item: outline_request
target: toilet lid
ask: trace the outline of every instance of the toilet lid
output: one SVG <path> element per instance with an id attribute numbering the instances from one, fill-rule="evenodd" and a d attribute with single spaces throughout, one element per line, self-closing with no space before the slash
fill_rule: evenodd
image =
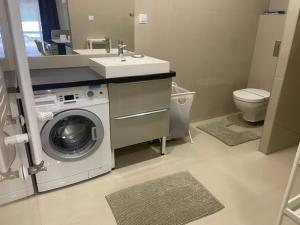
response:
<path id="1" fill-rule="evenodd" d="M 247 88 L 249 89 L 244 89 L 236 91 L 233 93 L 235 98 L 242 101 L 247 102 L 251 102 L 255 103 L 268 101 L 270 97 L 270 93 L 267 91 L 259 89 Z"/>

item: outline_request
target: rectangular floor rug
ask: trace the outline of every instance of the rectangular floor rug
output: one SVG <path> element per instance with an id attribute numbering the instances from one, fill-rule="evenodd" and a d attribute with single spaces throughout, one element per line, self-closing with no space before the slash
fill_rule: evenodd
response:
<path id="1" fill-rule="evenodd" d="M 251 131 L 247 130 L 247 128 L 242 128 L 245 130 L 238 132 L 230 129 L 230 126 L 235 125 L 227 119 L 223 119 L 223 120 L 211 122 L 197 126 L 197 128 L 213 136 L 229 146 L 235 146 L 251 141 L 261 138 L 262 137 L 258 135 Z"/>
<path id="2" fill-rule="evenodd" d="M 111 208 L 118 225 L 183 225 L 201 218 L 215 213 L 223 209 L 224 207 L 213 195 L 188 172 L 182 172 L 140 184 L 127 188 L 106 196 L 106 198 Z"/>

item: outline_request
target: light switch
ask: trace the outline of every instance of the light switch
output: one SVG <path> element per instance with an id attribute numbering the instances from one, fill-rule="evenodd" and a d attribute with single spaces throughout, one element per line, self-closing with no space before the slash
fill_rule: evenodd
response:
<path id="1" fill-rule="evenodd" d="M 95 19 L 95 17 L 93 16 L 88 16 L 88 20 L 91 22 L 93 22 Z"/>
<path id="2" fill-rule="evenodd" d="M 139 24 L 148 24 L 148 15 L 146 14 L 139 14 Z"/>

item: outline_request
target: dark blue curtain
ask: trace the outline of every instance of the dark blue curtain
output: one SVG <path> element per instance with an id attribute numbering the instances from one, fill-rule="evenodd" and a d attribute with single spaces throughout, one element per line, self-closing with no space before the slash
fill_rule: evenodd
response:
<path id="1" fill-rule="evenodd" d="M 56 3 L 56 1 L 54 0 L 39 0 L 39 5 L 41 18 L 41 22 L 43 34 L 43 40 L 47 42 L 50 42 L 51 40 L 51 30 L 59 30 L 60 28 L 57 10 Z"/>

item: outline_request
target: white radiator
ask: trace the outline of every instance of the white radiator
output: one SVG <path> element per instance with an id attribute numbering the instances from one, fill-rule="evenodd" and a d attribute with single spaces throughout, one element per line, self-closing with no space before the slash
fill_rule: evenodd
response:
<path id="1" fill-rule="evenodd" d="M 16 151 L 14 146 L 6 146 L 5 143 L 5 138 L 7 135 L 4 130 L 5 125 L 7 122 L 8 115 L 10 114 L 7 92 L 4 79 L 3 74 L 2 68 L 0 66 L 0 173 L 4 173 L 8 172 L 15 158 L 16 152 L 14 151 Z"/>

